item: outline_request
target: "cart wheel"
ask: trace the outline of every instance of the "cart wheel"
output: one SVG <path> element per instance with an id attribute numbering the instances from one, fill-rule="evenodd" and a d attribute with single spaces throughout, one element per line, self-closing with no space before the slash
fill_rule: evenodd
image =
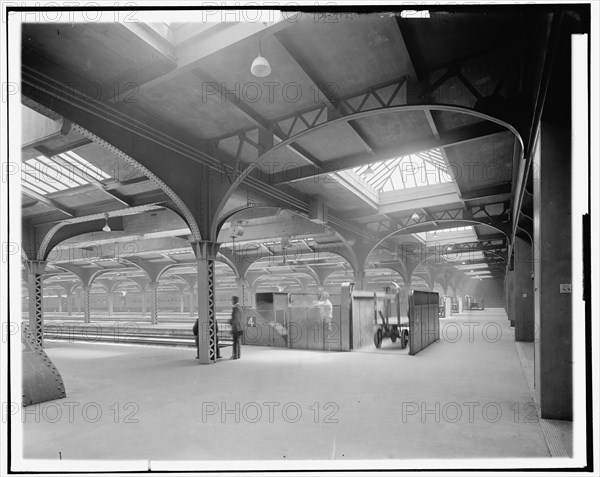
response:
<path id="1" fill-rule="evenodd" d="M 397 340 L 398 336 L 396 334 L 392 334 L 391 336 L 391 340 L 394 344 Z"/>
<path id="2" fill-rule="evenodd" d="M 401 349 L 405 349 L 408 343 L 408 333 L 409 332 L 405 331 L 402 333 L 401 340 Z"/>
<path id="3" fill-rule="evenodd" d="M 383 337 L 382 331 L 379 328 L 374 335 L 374 343 L 376 347 L 377 348 L 381 348 L 381 345 Z"/>

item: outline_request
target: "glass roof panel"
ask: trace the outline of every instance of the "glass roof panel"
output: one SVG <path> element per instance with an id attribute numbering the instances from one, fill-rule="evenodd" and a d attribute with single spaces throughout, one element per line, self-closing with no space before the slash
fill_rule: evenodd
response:
<path id="1" fill-rule="evenodd" d="M 430 240 L 440 234 L 450 233 L 463 232 L 473 232 L 473 226 L 463 226 L 461 227 L 457 227 L 445 229 L 440 229 L 428 231 L 426 233 L 426 239 Z"/>
<path id="2" fill-rule="evenodd" d="M 81 181 L 78 182 L 74 181 L 71 173 L 65 167 L 43 156 L 38 156 L 35 160 L 41 165 L 40 170 L 45 171 L 45 175 L 48 176 L 49 182 L 51 184 L 60 190 L 76 187 L 86 183 Z"/>
<path id="3" fill-rule="evenodd" d="M 69 164 L 59 159 L 55 156 L 51 159 L 46 157 L 40 156 L 37 159 L 41 162 L 56 170 L 63 172 L 63 176 L 76 185 L 70 187 L 74 187 L 78 185 L 83 185 L 87 184 L 87 180 L 84 179 L 73 170 L 73 168 L 68 167 Z"/>
<path id="4" fill-rule="evenodd" d="M 102 181 L 111 177 L 95 165 L 90 163 L 74 152 L 70 151 L 51 158 L 41 155 L 24 162 L 21 176 L 22 184 L 37 193 L 44 195 L 66 190 L 88 184 L 92 181 Z"/>
<path id="5" fill-rule="evenodd" d="M 470 271 L 466 271 L 465 274 L 466 275 L 478 275 L 491 274 L 491 271 L 487 270 L 474 270 Z"/>
<path id="6" fill-rule="evenodd" d="M 475 264 L 457 265 L 456 268 L 462 270 L 484 269 L 488 269 L 488 265 L 485 263 L 480 263 L 482 264 Z"/>
<path id="7" fill-rule="evenodd" d="M 50 191 L 43 189 L 38 186 L 39 181 L 35 180 L 34 178 L 30 178 L 28 175 L 22 174 L 22 183 L 25 187 L 26 186 L 35 192 L 40 193 L 38 194 L 44 195 Z"/>
<path id="8" fill-rule="evenodd" d="M 69 150 L 68 152 L 58 155 L 66 160 L 71 164 L 88 174 L 93 178 L 97 180 L 101 180 L 110 178 L 110 176 L 103 172 L 99 167 L 95 165 L 90 163 L 74 152 Z"/>
<path id="9" fill-rule="evenodd" d="M 31 169 L 23 169 L 22 180 L 23 184 L 27 186 L 32 186 L 37 188 L 43 190 L 45 195 L 46 194 L 55 192 L 60 189 L 54 187 L 47 182 L 40 171 L 36 170 L 32 167 Z"/>
<path id="10" fill-rule="evenodd" d="M 433 149 L 428 151 L 364 165 L 354 169 L 362 178 L 376 190 L 380 192 L 401 190 L 443 183 L 452 182 L 446 163 L 439 149 Z"/>

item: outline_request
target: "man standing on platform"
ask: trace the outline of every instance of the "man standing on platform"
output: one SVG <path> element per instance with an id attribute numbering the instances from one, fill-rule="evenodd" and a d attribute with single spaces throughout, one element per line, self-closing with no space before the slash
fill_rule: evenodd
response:
<path id="1" fill-rule="evenodd" d="M 198 356 L 199 349 L 198 351 L 199 345 L 199 341 L 198 326 L 199 322 L 197 318 L 193 327 L 193 333 L 195 337 L 196 351 L 196 359 L 199 359 L 199 354 Z"/>
<path id="2" fill-rule="evenodd" d="M 239 303 L 239 298 L 236 296 L 232 296 L 232 306 L 233 304 L 231 322 L 233 341 L 233 351 L 231 359 L 239 359 L 241 356 L 240 340 L 243 332 L 242 325 L 242 311 L 241 306 Z"/>

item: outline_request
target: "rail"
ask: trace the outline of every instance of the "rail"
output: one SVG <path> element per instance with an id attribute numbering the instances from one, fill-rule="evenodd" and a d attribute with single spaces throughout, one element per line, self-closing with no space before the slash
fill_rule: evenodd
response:
<path id="1" fill-rule="evenodd" d="M 145 323 L 113 321 L 113 326 L 108 326 L 104 323 L 83 323 L 75 321 L 71 321 L 64 323 L 53 321 L 46 322 L 44 326 L 44 340 L 50 342 L 68 341 L 73 342 L 93 342 L 139 344 L 184 347 L 195 347 L 195 338 L 191 328 L 152 328 Z M 232 342 L 231 328 L 228 321 L 218 320 L 219 326 L 219 347 L 231 346 Z M 25 327 L 28 322 L 24 322 Z"/>

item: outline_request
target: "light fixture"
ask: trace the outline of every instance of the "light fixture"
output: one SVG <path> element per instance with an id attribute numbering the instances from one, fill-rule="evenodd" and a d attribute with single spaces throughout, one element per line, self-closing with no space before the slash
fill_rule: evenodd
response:
<path id="1" fill-rule="evenodd" d="M 244 228 L 242 224 L 244 222 L 240 221 L 237 221 L 236 225 L 233 226 L 230 230 L 230 236 L 232 239 L 232 252 L 235 257 L 235 239 L 240 237 L 244 235 Z"/>
<path id="2" fill-rule="evenodd" d="M 371 178 L 375 174 L 372 168 L 368 165 L 366 170 L 363 172 L 363 176 L 368 179 L 369 178 Z"/>
<path id="3" fill-rule="evenodd" d="M 437 232 L 438 231 L 434 230 L 433 235 L 433 237 L 437 237 Z"/>
<path id="4" fill-rule="evenodd" d="M 414 212 L 411 217 L 411 219 L 417 221 L 419 219 L 419 215 L 415 212 Z"/>
<path id="5" fill-rule="evenodd" d="M 267 59 L 262 56 L 261 45 L 261 41 L 259 38 L 259 56 L 256 57 L 252 63 L 251 68 L 251 72 L 254 76 L 259 77 L 266 77 L 270 75 L 271 71 L 271 67 Z"/>
<path id="6" fill-rule="evenodd" d="M 103 228 L 101 229 L 105 232 L 109 232 L 112 231 L 108 223 L 108 214 L 105 214 L 105 224 Z"/>
<path id="7" fill-rule="evenodd" d="M 233 238 L 240 237 L 244 235 L 244 228 L 241 221 L 238 221 L 235 226 L 231 229 L 230 236 Z"/>

